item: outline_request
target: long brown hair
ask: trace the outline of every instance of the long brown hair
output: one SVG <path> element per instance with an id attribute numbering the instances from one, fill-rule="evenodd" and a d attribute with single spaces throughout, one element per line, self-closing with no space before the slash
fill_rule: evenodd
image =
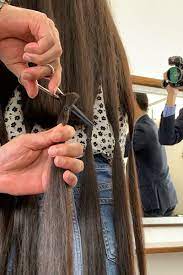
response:
<path id="1" fill-rule="evenodd" d="M 141 220 L 141 210 L 132 145 L 130 149 L 127 178 L 124 172 L 124 165 L 119 143 L 119 131 L 118 112 L 119 106 L 123 115 L 128 117 L 129 129 L 131 141 L 133 136 L 133 103 L 132 86 L 127 58 L 119 35 L 112 17 L 106 0 L 61 0 L 57 1 L 45 0 L 21 0 L 19 1 L 12 1 L 14 4 L 44 12 L 53 19 L 60 32 L 61 41 L 63 49 L 63 55 L 61 60 L 63 69 L 62 78 L 62 89 L 66 92 L 77 92 L 80 96 L 77 106 L 93 121 L 93 106 L 97 93 L 97 86 L 102 85 L 107 116 L 113 130 L 115 141 L 112 164 L 112 175 L 114 210 L 114 222 L 117 247 L 117 264 L 119 275 L 135 275 L 135 247 L 137 255 L 140 275 L 145 275 L 146 271 Z M 72 231 L 71 226 L 71 210 L 64 214 L 64 208 L 72 207 L 71 196 L 67 197 L 69 191 L 64 189 L 59 180 L 59 171 L 53 166 L 50 186 L 41 204 L 41 211 L 37 197 L 10 198 L 12 202 L 9 212 L 5 213 L 4 205 L 2 202 L 1 210 L 3 223 L 1 227 L 0 237 L 2 241 L 1 258 L 2 275 L 6 272 L 8 258 L 14 245 L 17 252 L 12 274 L 65 274 L 72 275 L 72 270 L 68 266 L 72 265 L 72 260 L 69 261 L 67 255 L 70 248 L 67 244 L 71 242 Z M 87 145 L 84 158 L 85 168 L 81 178 L 81 189 L 79 219 L 81 234 L 83 261 L 83 275 L 106 275 L 104 243 L 100 213 L 96 175 L 91 142 L 92 130 L 87 127 Z M 62 110 L 53 108 L 53 104 L 40 94 L 36 100 L 30 100 L 22 90 L 24 119 L 29 132 L 36 121 L 47 128 L 45 121 L 51 126 L 58 121 L 58 114 Z M 135 246 L 133 240 L 133 234 L 135 238 Z M 3 143 L 4 137 L 1 133 Z M 65 228 L 69 228 L 68 233 Z"/>

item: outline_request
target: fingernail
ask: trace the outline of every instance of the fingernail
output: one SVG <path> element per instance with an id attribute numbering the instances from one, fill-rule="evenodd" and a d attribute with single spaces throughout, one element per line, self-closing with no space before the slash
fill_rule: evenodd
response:
<path id="1" fill-rule="evenodd" d="M 37 96 L 34 92 L 34 94 L 31 92 L 32 93 L 28 92 L 28 96 L 32 99 L 33 99 Z"/>
<path id="2" fill-rule="evenodd" d="M 54 87 L 53 90 L 54 94 L 56 94 L 58 90 L 58 87 Z"/>
<path id="3" fill-rule="evenodd" d="M 49 85 L 48 87 L 50 91 L 54 93 L 55 95 L 58 89 L 58 87 L 53 87 L 53 85 Z"/>
<path id="4" fill-rule="evenodd" d="M 32 75 L 29 73 L 26 72 L 22 74 L 22 78 L 25 80 L 32 80 Z"/>
<path id="5" fill-rule="evenodd" d="M 75 184 L 75 178 L 73 176 L 69 175 L 68 174 L 67 179 L 70 183 L 70 186 L 75 187 L 77 185 L 77 181 Z"/>
<path id="6" fill-rule="evenodd" d="M 31 62 L 31 56 L 30 55 L 26 53 L 26 54 L 23 55 L 23 57 L 24 61 L 29 62 Z"/>
<path id="7" fill-rule="evenodd" d="M 48 153 L 51 157 L 52 157 L 56 156 L 57 152 L 57 149 L 55 148 L 49 148 Z"/>
<path id="8" fill-rule="evenodd" d="M 28 94 L 28 96 L 32 99 L 36 98 L 35 97 L 35 95 Z"/>
<path id="9" fill-rule="evenodd" d="M 55 160 L 57 164 L 58 167 L 63 168 L 64 164 L 65 164 L 65 160 L 64 157 L 58 156 L 60 157 L 56 156 Z"/>

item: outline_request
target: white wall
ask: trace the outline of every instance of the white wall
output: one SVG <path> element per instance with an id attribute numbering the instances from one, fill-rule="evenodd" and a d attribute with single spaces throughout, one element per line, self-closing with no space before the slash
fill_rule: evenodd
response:
<path id="1" fill-rule="evenodd" d="M 183 55 L 183 0 L 177 0 L 173 1 L 171 0 L 110 0 L 115 18 L 123 40 L 129 59 L 132 74 L 158 78 L 162 78 L 162 73 L 168 68 L 167 63 L 168 57 L 174 55 Z"/>
<path id="2" fill-rule="evenodd" d="M 171 253 L 169 254 L 160 254 L 148 255 L 147 258 L 147 263 L 148 275 L 181 275 L 183 274 L 182 269 L 182 265 L 183 253 Z"/>

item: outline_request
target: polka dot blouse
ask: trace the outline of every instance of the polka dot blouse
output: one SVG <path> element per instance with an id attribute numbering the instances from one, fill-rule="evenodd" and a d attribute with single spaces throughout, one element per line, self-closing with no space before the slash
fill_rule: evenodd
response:
<path id="1" fill-rule="evenodd" d="M 96 98 L 94 106 L 94 126 L 92 134 L 92 145 L 94 154 L 101 154 L 111 160 L 113 154 L 114 146 L 115 141 L 114 140 L 112 128 L 108 121 L 105 108 L 102 88 L 101 88 Z M 26 133 L 21 105 L 21 92 L 16 89 L 6 108 L 5 113 L 5 123 L 8 135 L 9 140 L 23 133 Z M 128 127 L 126 119 L 119 116 L 120 136 L 120 143 L 122 154 L 124 156 L 124 151 L 127 131 Z M 68 142 L 79 142 L 85 146 L 86 146 L 86 135 L 84 130 L 84 126 L 76 126 L 76 133 L 73 139 Z M 44 130 L 40 126 L 36 124 L 33 128 L 32 132 L 38 132 Z"/>

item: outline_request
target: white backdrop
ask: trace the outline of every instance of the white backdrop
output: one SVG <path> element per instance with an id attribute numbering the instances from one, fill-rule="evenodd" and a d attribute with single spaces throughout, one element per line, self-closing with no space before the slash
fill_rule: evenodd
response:
<path id="1" fill-rule="evenodd" d="M 183 1 L 181 0 L 110 0 L 114 16 L 126 49 L 132 73 L 138 75 L 158 78 L 162 78 L 162 73 L 168 68 L 167 61 L 168 57 L 174 55 L 183 55 Z"/>

